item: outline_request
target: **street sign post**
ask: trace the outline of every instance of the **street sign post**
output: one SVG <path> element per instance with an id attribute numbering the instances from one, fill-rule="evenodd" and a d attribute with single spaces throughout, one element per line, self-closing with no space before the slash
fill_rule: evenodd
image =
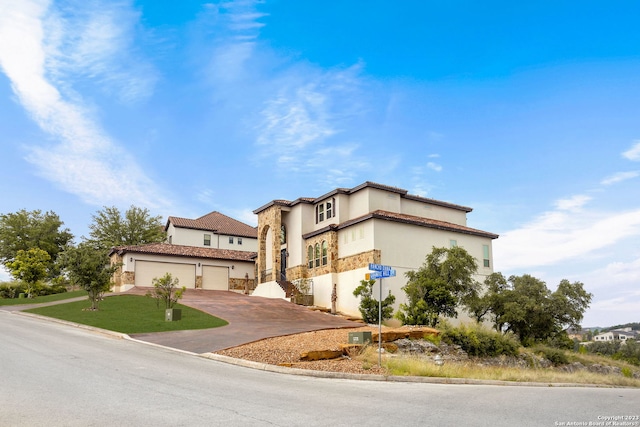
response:
<path id="1" fill-rule="evenodd" d="M 379 358 L 379 367 L 381 366 L 382 338 L 381 326 L 382 322 L 382 278 L 395 277 L 397 272 L 390 266 L 383 265 L 374 263 L 369 263 L 369 270 L 374 271 L 368 274 L 369 278 L 375 280 L 380 279 L 379 288 L 379 331 L 378 340 L 379 346 L 378 350 Z"/>

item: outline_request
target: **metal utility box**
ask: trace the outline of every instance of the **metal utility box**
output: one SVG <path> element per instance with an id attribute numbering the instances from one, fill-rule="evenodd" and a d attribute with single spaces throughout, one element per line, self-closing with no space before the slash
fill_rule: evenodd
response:
<path id="1" fill-rule="evenodd" d="M 182 309 L 166 309 L 165 312 L 165 320 L 168 321 L 176 321 L 181 320 Z"/>
<path id="2" fill-rule="evenodd" d="M 349 332 L 348 335 L 348 343 L 351 344 L 362 344 L 371 343 L 372 341 L 372 333 L 368 331 L 364 331 L 360 332 Z"/>

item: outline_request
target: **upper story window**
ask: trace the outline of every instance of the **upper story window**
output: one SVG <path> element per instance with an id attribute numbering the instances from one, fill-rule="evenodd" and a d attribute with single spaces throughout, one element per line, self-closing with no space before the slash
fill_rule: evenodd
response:
<path id="1" fill-rule="evenodd" d="M 211 246 L 211 234 L 204 234 L 204 243 L 203 241 L 204 246 Z"/>
<path id="2" fill-rule="evenodd" d="M 283 223 L 281 226 L 280 235 L 280 243 L 282 244 L 286 244 L 287 242 L 287 238 L 286 227 Z"/>
<path id="3" fill-rule="evenodd" d="M 458 246 L 457 244 L 457 240 L 453 239 L 451 239 L 450 242 L 450 248 L 453 248 Z"/>
<path id="4" fill-rule="evenodd" d="M 168 243 L 171 244 L 172 242 L 172 235 L 169 235 L 168 239 Z"/>
<path id="5" fill-rule="evenodd" d="M 316 223 L 322 222 L 326 219 L 329 219 L 336 216 L 335 201 L 335 197 L 317 205 L 316 206 Z"/>
<path id="6" fill-rule="evenodd" d="M 242 238 L 240 237 L 237 238 L 237 243 L 238 245 L 242 245 Z"/>
<path id="7" fill-rule="evenodd" d="M 486 267 L 490 267 L 490 261 L 489 246 L 487 245 L 483 245 L 483 266 Z"/>
<path id="8" fill-rule="evenodd" d="M 229 238 L 229 244 L 233 244 L 234 242 L 234 238 L 235 237 L 231 236 Z"/>

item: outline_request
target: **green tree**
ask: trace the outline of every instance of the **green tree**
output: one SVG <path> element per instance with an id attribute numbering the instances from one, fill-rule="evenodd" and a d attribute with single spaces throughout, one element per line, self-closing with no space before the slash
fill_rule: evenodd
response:
<path id="1" fill-rule="evenodd" d="M 496 331 L 510 331 L 516 334 L 524 345 L 531 345 L 536 342 L 546 341 L 551 344 L 567 343 L 567 340 L 562 331 L 568 327 L 580 328 L 579 324 L 583 317 L 584 311 L 588 308 L 592 295 L 584 290 L 583 284 L 579 282 L 572 283 L 563 279 L 555 292 L 551 292 L 543 281 L 527 274 L 520 276 L 510 276 L 507 281 L 501 273 L 494 273 L 485 279 L 486 293 L 474 302 L 479 313 L 486 308 Z M 476 315 L 476 320 L 482 320 L 480 316 Z"/>
<path id="2" fill-rule="evenodd" d="M 105 293 L 110 289 L 112 277 L 119 265 L 109 265 L 109 262 L 106 250 L 95 245 L 90 242 L 84 242 L 75 247 L 69 247 L 62 255 L 62 263 L 71 283 L 80 287 L 88 292 L 88 298 L 91 303 L 90 309 L 94 311 L 98 310 L 100 301 Z"/>
<path id="3" fill-rule="evenodd" d="M 45 279 L 47 275 L 47 271 L 51 258 L 47 252 L 38 248 L 32 248 L 28 250 L 18 250 L 14 260 L 6 263 L 6 266 L 14 278 L 21 281 L 25 284 L 28 297 L 33 297 L 36 286 L 41 280 Z"/>
<path id="4" fill-rule="evenodd" d="M 470 299 L 468 306 L 470 312 L 477 322 L 482 322 L 486 319 L 491 321 L 496 331 L 502 331 L 504 324 L 502 317 L 504 311 L 503 307 L 504 303 L 504 292 L 509 286 L 506 278 L 501 273 L 497 272 L 489 275 L 485 278 L 484 285 L 485 293 L 481 296 L 477 295 L 473 295 Z"/>
<path id="5" fill-rule="evenodd" d="M 58 256 L 72 241 L 73 236 L 67 228 L 62 228 L 63 223 L 55 212 L 43 212 L 39 210 L 27 211 L 23 209 L 17 212 L 0 215 L 0 262 L 6 266 L 10 262 L 14 261 L 19 251 L 27 251 L 34 248 L 42 249 L 51 257 L 47 263 L 47 275 L 50 279 L 59 275 L 59 269 L 55 262 Z"/>
<path id="6" fill-rule="evenodd" d="M 571 327 L 579 330 L 584 313 L 589 306 L 592 298 L 592 294 L 587 292 L 584 288 L 583 283 L 579 282 L 570 283 L 567 279 L 562 279 L 557 289 L 551 296 L 551 303 L 552 309 L 555 314 L 555 318 L 559 326 L 563 329 Z"/>
<path id="7" fill-rule="evenodd" d="M 380 305 L 382 308 L 382 321 L 391 318 L 393 313 L 393 304 L 395 301 L 395 296 L 389 291 L 388 295 L 380 303 L 377 299 L 373 298 L 373 287 L 377 280 L 370 279 L 372 280 L 361 280 L 359 285 L 353 292 L 354 296 L 361 298 L 359 309 L 364 322 L 369 324 L 378 322 L 380 318 L 379 314 Z"/>
<path id="8" fill-rule="evenodd" d="M 153 291 L 147 293 L 146 295 L 156 299 L 159 307 L 161 301 L 164 304 L 166 309 L 172 308 L 183 295 L 186 290 L 186 287 L 179 288 L 179 278 L 173 278 L 170 273 L 166 273 L 162 278 L 154 278 L 152 281 L 154 287 Z"/>
<path id="9" fill-rule="evenodd" d="M 479 286 L 472 276 L 477 272 L 477 261 L 461 247 L 445 248 L 433 248 L 431 253 L 427 255 L 422 267 L 416 271 L 409 271 L 405 273 L 408 283 L 402 288 L 407 297 L 407 304 L 400 304 L 400 309 L 396 316 L 400 320 L 405 324 L 418 324 L 435 326 L 440 316 L 457 317 L 457 308 L 458 304 L 469 305 L 477 300 Z"/>
<path id="10" fill-rule="evenodd" d="M 90 231 L 88 240 L 105 250 L 115 246 L 137 245 L 160 242 L 165 239 L 165 233 L 163 227 L 161 216 L 151 216 L 148 209 L 131 206 L 123 215 L 117 207 L 105 207 L 92 216 L 93 221 L 89 226 Z"/>

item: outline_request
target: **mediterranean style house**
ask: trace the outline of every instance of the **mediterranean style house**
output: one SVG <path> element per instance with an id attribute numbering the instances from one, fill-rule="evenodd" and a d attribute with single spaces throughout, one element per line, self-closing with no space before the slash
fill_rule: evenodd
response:
<path id="1" fill-rule="evenodd" d="M 463 246 L 478 262 L 478 281 L 493 272 L 492 241 L 499 235 L 468 227 L 466 215 L 473 210 L 468 207 L 408 194 L 406 190 L 370 182 L 366 182 L 353 188 L 339 188 L 315 198 L 302 197 L 293 201 L 274 200 L 253 211 L 258 215 L 258 242 L 256 266 L 258 285 L 252 295 L 275 298 L 287 298 L 292 285 L 313 296 L 314 305 L 328 307 L 335 303 L 337 312 L 359 316 L 359 301 L 352 292 L 365 277 L 370 263 L 386 265 L 396 270 L 396 276 L 382 280 L 383 296 L 390 292 L 397 297 L 395 309 L 405 300 L 402 288 L 406 283 L 405 272 L 420 268 L 433 247 Z M 374 289 L 374 295 L 378 295 L 379 289 Z"/>
<path id="2" fill-rule="evenodd" d="M 249 293 L 255 286 L 255 260 L 257 248 L 257 229 L 218 212 L 212 212 L 197 219 L 189 219 L 177 217 L 169 217 L 165 229 L 167 235 L 166 242 L 143 245 L 114 247 L 110 253 L 110 262 L 120 264 L 120 268 L 114 275 L 114 291 L 119 292 L 128 290 L 135 286 L 152 286 L 152 280 L 168 273 L 179 279 L 179 286 L 216 290 L 229 290 Z"/>

